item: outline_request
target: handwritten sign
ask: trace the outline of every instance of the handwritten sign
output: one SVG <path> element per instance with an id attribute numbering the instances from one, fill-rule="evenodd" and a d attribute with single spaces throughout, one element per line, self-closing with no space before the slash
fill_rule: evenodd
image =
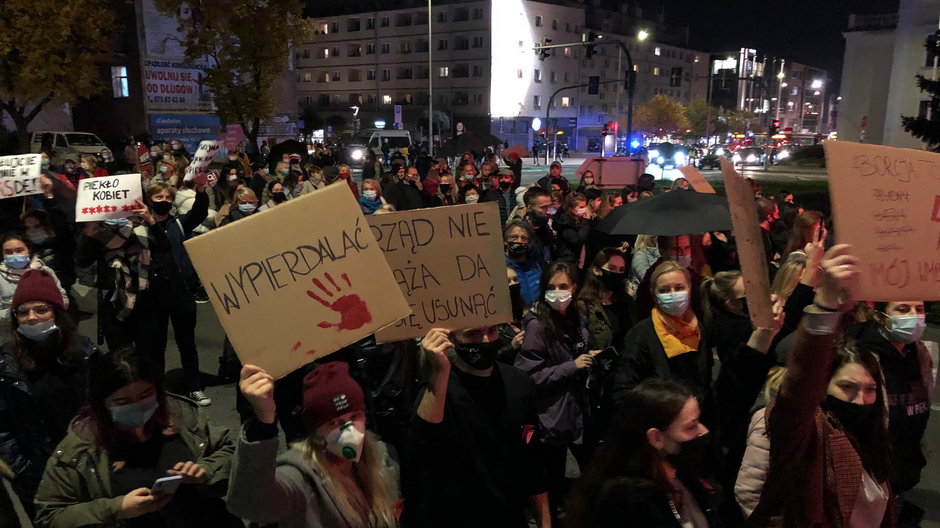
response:
<path id="1" fill-rule="evenodd" d="M 693 189 L 698 192 L 703 193 L 715 194 L 715 190 L 699 171 L 694 167 L 690 165 L 680 167 L 678 169 L 689 182 Z"/>
<path id="2" fill-rule="evenodd" d="M 376 341 L 387 342 L 423 336 L 433 327 L 460 329 L 511 321 L 511 307 L 505 273 L 505 261 L 497 204 L 491 203 L 442 207 L 370 216 L 367 221 L 391 268 L 394 276 L 411 309 L 411 315 L 377 333 Z"/>
<path id="3" fill-rule="evenodd" d="M 0 199 L 11 198 L 42 193 L 39 177 L 41 173 L 41 156 L 37 154 L 24 154 L 0 157 Z"/>
<path id="4" fill-rule="evenodd" d="M 104 177 L 88 178 L 79 181 L 75 208 L 76 216 L 76 222 L 87 222 L 121 218 L 131 216 L 135 201 L 142 200 L 141 174 L 125 174 Z"/>
<path id="5" fill-rule="evenodd" d="M 279 378 L 304 365 L 354 342 L 407 315 L 408 307 L 357 202 L 346 186 L 333 185 L 186 241 L 185 247 L 206 289 L 215 312 L 242 362 L 261 366 L 271 375 Z"/>
<path id="6" fill-rule="evenodd" d="M 862 272 L 857 297 L 871 301 L 916 300 L 940 300 L 940 154 L 922 151 L 840 141 L 824 143 L 828 170 L 836 237 L 838 242 L 852 244 L 854 254 L 862 261 Z"/>
<path id="7" fill-rule="evenodd" d="M 761 228 L 758 219 L 754 193 L 747 182 L 735 171 L 730 161 L 723 157 L 720 161 L 732 222 L 745 288 L 749 316 L 755 328 L 775 328 L 772 306 L 770 302 L 770 289 L 768 265 L 764 249 Z"/>
<path id="8" fill-rule="evenodd" d="M 205 171 L 207 167 L 211 164 L 217 154 L 223 146 L 223 141 L 201 141 L 193 157 L 184 177 L 184 181 L 189 181 L 197 174 Z"/>

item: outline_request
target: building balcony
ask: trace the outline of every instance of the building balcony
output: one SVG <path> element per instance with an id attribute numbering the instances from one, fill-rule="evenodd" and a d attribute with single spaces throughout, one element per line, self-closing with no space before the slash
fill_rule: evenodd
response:
<path id="1" fill-rule="evenodd" d="M 898 22 L 898 13 L 888 13 L 890 14 L 866 15 L 859 15 L 853 14 L 849 15 L 847 31 L 862 31 L 883 30 L 896 29 Z"/>

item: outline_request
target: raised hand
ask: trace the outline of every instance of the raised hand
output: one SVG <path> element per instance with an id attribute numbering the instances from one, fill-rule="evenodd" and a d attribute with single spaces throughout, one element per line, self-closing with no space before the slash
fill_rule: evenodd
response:
<path id="1" fill-rule="evenodd" d="M 166 474 L 172 476 L 179 475 L 183 477 L 182 483 L 187 484 L 199 484 L 207 482 L 207 476 L 205 470 L 198 464 L 191 461 L 181 462 L 174 465 L 172 469 L 167 470 Z"/>
<path id="2" fill-rule="evenodd" d="M 335 328 L 339 330 L 355 330 L 372 321 L 372 317 L 365 302 L 356 294 L 348 294 L 340 296 L 334 300 L 333 297 L 344 291 L 334 278 L 327 272 L 323 278 L 329 283 L 328 285 L 316 278 L 311 280 L 322 294 L 312 290 L 307 290 L 306 294 L 324 306 L 340 314 L 340 320 L 337 324 L 326 321 L 317 324 L 322 328 Z M 351 282 L 347 274 L 343 273 L 341 277 L 345 282 L 347 288 L 351 288 Z"/>
<path id="3" fill-rule="evenodd" d="M 251 406 L 256 418 L 263 423 L 272 424 L 276 418 L 276 407 L 274 399 L 274 378 L 261 368 L 254 365 L 243 365 L 240 376 L 239 388 Z"/>
<path id="4" fill-rule="evenodd" d="M 450 366 L 450 362 L 447 356 L 447 351 L 455 346 L 449 339 L 449 330 L 438 328 L 432 328 L 421 341 L 421 346 L 425 351 L 433 373 L 449 373 Z"/>
<path id="5" fill-rule="evenodd" d="M 817 306 L 827 309 L 845 311 L 851 308 L 852 291 L 860 272 L 860 261 L 850 253 L 852 247 L 843 243 L 829 249 L 822 258 L 819 268 L 819 281 L 814 302 Z"/>
<path id="6" fill-rule="evenodd" d="M 138 488 L 124 495 L 118 517 L 122 519 L 130 519 L 159 510 L 171 501 L 173 497 L 173 494 L 159 495 L 153 495 L 149 488 Z"/>

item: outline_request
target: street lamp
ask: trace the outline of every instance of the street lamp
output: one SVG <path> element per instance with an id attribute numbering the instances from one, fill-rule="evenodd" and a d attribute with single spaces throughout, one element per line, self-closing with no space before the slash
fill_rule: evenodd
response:
<path id="1" fill-rule="evenodd" d="M 823 84 L 822 80 L 817 79 L 812 81 L 811 88 L 813 89 L 817 89 L 821 88 Z"/>
<path id="2" fill-rule="evenodd" d="M 640 41 L 644 41 L 648 38 L 649 38 L 650 34 L 647 30 L 643 29 L 641 29 L 637 34 L 637 40 Z"/>

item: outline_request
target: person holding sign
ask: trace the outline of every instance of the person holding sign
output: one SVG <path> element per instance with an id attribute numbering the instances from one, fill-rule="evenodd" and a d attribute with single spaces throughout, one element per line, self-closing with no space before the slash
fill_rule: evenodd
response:
<path id="1" fill-rule="evenodd" d="M 293 444 L 288 451 L 278 456 L 278 431 L 273 377 L 259 367 L 247 364 L 242 368 L 239 388 L 252 407 L 254 416 L 246 421 L 240 433 L 228 495 L 228 509 L 240 517 L 263 524 L 277 523 L 283 528 L 330 527 L 338 526 L 388 528 L 396 527 L 395 508 L 399 497 L 396 465 L 390 458 L 385 444 L 366 428 L 366 412 L 364 391 L 349 374 L 347 363 L 330 361 L 317 367 L 304 377 L 302 412 L 308 435 L 304 440 Z"/>
<path id="2" fill-rule="evenodd" d="M 3 261 L 0 265 L 0 344 L 10 343 L 13 339 L 11 324 L 12 313 L 11 309 L 15 292 L 22 277 L 30 270 L 41 270 L 49 274 L 54 280 L 57 288 L 61 295 L 63 304 L 68 308 L 69 302 L 66 292 L 61 286 L 53 270 L 46 265 L 38 256 L 33 254 L 30 243 L 23 233 L 13 232 L 5 235 L 0 241 L 3 254 Z"/>
<path id="3" fill-rule="evenodd" d="M 68 434 L 58 445 L 47 465 L 35 499 L 37 510 L 36 526 L 41 528 L 125 524 L 129 526 L 167 527 L 208 526 L 228 528 L 241 527 L 242 523 L 226 511 L 223 500 L 235 443 L 228 429 L 213 425 L 192 401 L 167 393 L 162 386 L 162 372 L 150 365 L 142 355 L 132 349 L 120 349 L 107 354 L 98 353 L 89 358 L 88 404 L 71 423 Z M 160 481 L 177 481 L 175 491 L 160 492 Z"/>
<path id="4" fill-rule="evenodd" d="M 401 521 L 408 526 L 470 528 L 497 527 L 528 527 L 525 510 L 527 500 L 532 504 L 538 526 L 549 527 L 550 519 L 536 423 L 535 387 L 530 378 L 519 370 L 496 361 L 500 345 L 498 325 L 452 330 L 438 328 L 431 329 L 421 342 L 422 356 L 428 367 L 427 385 L 420 390 L 414 415 L 409 426 L 406 458 L 410 472 L 405 484 L 405 505 Z"/>

